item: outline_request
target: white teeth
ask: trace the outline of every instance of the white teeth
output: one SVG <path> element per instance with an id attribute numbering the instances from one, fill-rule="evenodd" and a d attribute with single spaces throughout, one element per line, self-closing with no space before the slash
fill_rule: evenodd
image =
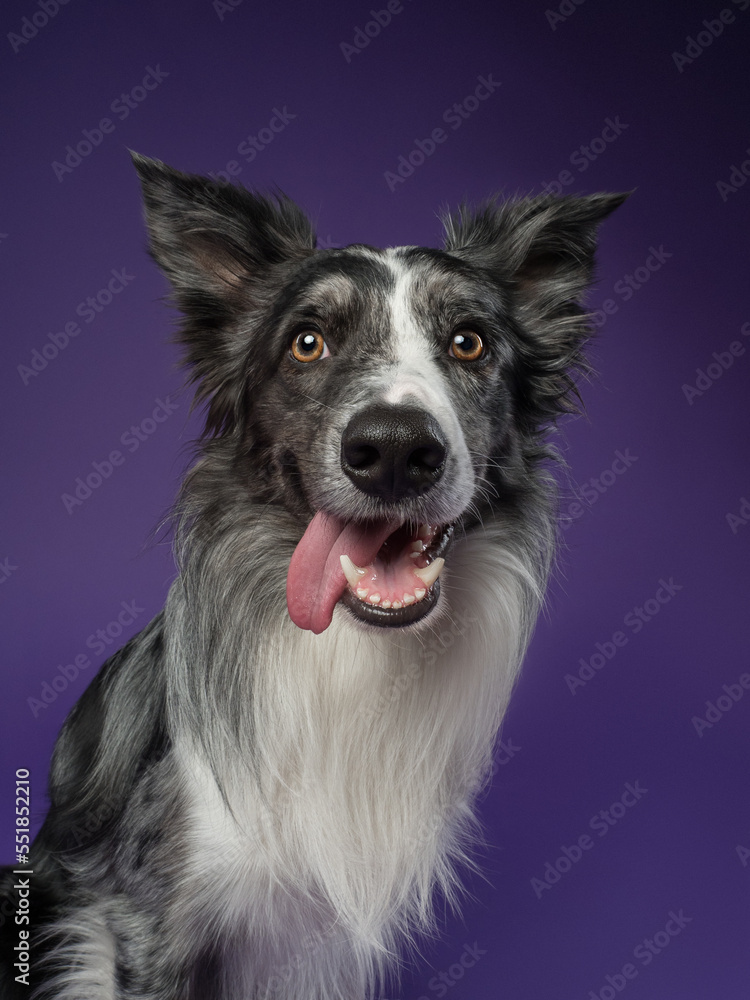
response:
<path id="1" fill-rule="evenodd" d="M 426 587 L 430 586 L 437 580 L 446 561 L 442 558 L 437 558 L 427 566 L 421 569 L 415 569 L 413 573 L 422 580 Z M 419 591 L 414 592 L 419 596 Z"/>
<path id="2" fill-rule="evenodd" d="M 415 597 L 417 600 L 421 600 L 425 596 L 426 592 L 426 590 L 419 588 L 415 590 Z"/>
<path id="3" fill-rule="evenodd" d="M 388 609 L 391 608 L 391 602 L 388 600 L 382 600 L 381 605 L 381 607 Z"/>
<path id="4" fill-rule="evenodd" d="M 423 552 L 425 548 L 424 543 L 420 540 L 415 540 L 411 545 L 412 552 L 419 553 Z"/>
<path id="5" fill-rule="evenodd" d="M 340 557 L 340 562 L 345 576 L 350 586 L 354 589 L 356 588 L 360 577 L 365 574 L 365 569 L 360 568 L 355 565 L 348 555 L 342 554 Z"/>
<path id="6" fill-rule="evenodd" d="M 381 598 L 379 594 L 372 594 L 374 595 L 370 595 L 368 599 L 370 603 L 374 604 L 378 604 L 380 602 Z"/>
<path id="7" fill-rule="evenodd" d="M 416 599 L 414 595 L 406 593 L 403 596 L 403 601 L 404 605 L 409 605 L 415 602 Z"/>
<path id="8" fill-rule="evenodd" d="M 418 533 L 418 538 L 422 539 L 426 539 L 430 537 L 432 533 L 431 527 L 427 523 L 420 526 Z"/>
<path id="9" fill-rule="evenodd" d="M 416 551 L 409 552 L 409 556 L 412 560 L 416 560 L 421 554 L 421 550 L 420 552 Z"/>
<path id="10" fill-rule="evenodd" d="M 361 599 L 364 600 L 367 596 L 369 592 L 368 589 L 358 588 L 356 591 L 357 596 Z"/>
<path id="11" fill-rule="evenodd" d="M 394 609 L 401 609 L 402 605 L 402 603 L 398 601 L 394 601 L 392 605 L 393 610 Z"/>

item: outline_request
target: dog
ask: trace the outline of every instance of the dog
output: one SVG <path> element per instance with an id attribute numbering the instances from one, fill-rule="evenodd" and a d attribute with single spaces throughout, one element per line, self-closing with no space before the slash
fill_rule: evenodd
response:
<path id="1" fill-rule="evenodd" d="M 478 828 L 473 805 L 490 772 L 493 744 L 538 613 L 556 548 L 556 503 L 547 432 L 560 415 L 575 409 L 590 327 L 582 300 L 593 277 L 598 225 L 627 197 L 621 194 L 492 200 L 445 217 L 445 248 L 352 246 L 318 250 L 311 222 L 287 196 L 264 197 L 132 154 L 143 191 L 151 254 L 168 278 L 184 321 L 179 335 L 206 427 L 173 513 L 178 574 L 163 611 L 104 665 L 68 718 L 55 747 L 50 778 L 50 810 L 29 854 L 33 876 L 29 975 L 24 979 L 6 958 L 4 994 L 78 1000 L 363 1000 L 387 980 L 400 952 L 434 929 L 435 893 L 455 904 Z"/>

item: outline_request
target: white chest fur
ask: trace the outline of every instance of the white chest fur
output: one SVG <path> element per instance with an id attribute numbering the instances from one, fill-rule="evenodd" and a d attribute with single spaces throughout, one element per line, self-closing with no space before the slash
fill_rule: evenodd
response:
<path id="1" fill-rule="evenodd" d="M 451 895 L 453 863 L 471 824 L 471 801 L 487 769 L 496 730 L 508 699 L 525 638 L 524 625 L 528 583 L 507 551 L 485 545 L 462 545 L 443 584 L 442 613 L 435 613 L 432 628 L 418 632 L 366 631 L 354 626 L 345 610 L 338 607 L 332 626 L 318 637 L 290 626 L 269 639 L 267 658 L 258 664 L 248 711 L 252 713 L 253 749 L 240 759 L 229 754 L 217 771 L 226 799 L 202 751 L 187 743 L 177 748 L 188 809 L 189 858 L 182 904 L 193 908 L 196 934 L 204 927 L 236 943 L 227 972 L 248 991 L 285 973 L 284 997 L 317 997 L 324 983 L 340 983 L 341 996 L 358 997 L 394 948 L 399 935 L 430 923 L 430 900 L 436 884 Z"/>

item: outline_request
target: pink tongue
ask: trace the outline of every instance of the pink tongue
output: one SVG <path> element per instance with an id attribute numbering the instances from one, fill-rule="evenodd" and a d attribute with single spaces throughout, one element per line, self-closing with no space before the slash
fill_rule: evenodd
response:
<path id="1" fill-rule="evenodd" d="M 347 554 L 357 566 L 365 567 L 372 562 L 385 539 L 400 527 L 400 522 L 370 522 L 363 525 L 344 521 L 320 511 L 316 514 L 296 548 L 291 560 L 287 580 L 287 601 L 290 617 L 297 626 L 319 634 L 330 625 L 334 607 L 346 588 L 347 582 L 340 564 L 340 555 Z"/>

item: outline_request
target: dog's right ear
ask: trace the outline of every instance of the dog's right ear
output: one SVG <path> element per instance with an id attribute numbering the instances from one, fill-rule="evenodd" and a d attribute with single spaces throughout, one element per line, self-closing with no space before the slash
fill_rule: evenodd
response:
<path id="1" fill-rule="evenodd" d="M 207 403 L 206 433 L 220 433 L 236 424 L 245 385 L 248 331 L 254 307 L 266 300 L 272 284 L 282 282 L 293 267 L 314 253 L 315 235 L 307 217 L 291 200 L 280 194 L 274 201 L 251 193 L 242 188 L 174 170 L 163 163 L 131 152 L 142 186 L 151 255 L 172 283 L 176 305 L 186 316 L 178 338 L 186 349 L 186 364 L 191 368 L 191 381 L 198 383 L 196 403 Z"/>
<path id="2" fill-rule="evenodd" d="M 240 187 L 177 171 L 162 163 L 130 151 L 141 182 L 152 255 L 172 283 L 180 306 L 189 305 L 197 292 L 215 296 L 227 304 L 244 298 L 243 292 L 251 295 L 253 286 L 268 268 L 301 260 L 314 251 L 315 236 L 307 216 L 289 199 L 281 195 L 274 201 L 251 193 Z"/>

